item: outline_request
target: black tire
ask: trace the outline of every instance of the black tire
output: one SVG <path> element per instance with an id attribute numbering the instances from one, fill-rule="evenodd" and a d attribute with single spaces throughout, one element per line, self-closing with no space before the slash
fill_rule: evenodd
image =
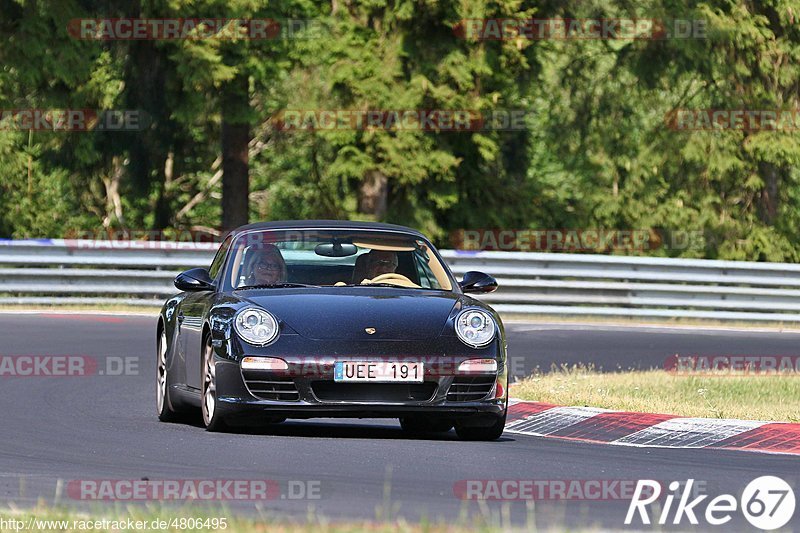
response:
<path id="1" fill-rule="evenodd" d="M 506 412 L 492 425 L 485 427 L 464 425 L 460 423 L 456 423 L 455 427 L 458 437 L 463 440 L 474 441 L 488 441 L 497 440 L 503 433 L 506 421 Z"/>
<path id="2" fill-rule="evenodd" d="M 172 401 L 170 392 L 171 380 L 168 369 L 166 360 L 167 352 L 167 341 L 165 332 L 161 330 L 157 343 L 157 385 L 157 407 L 158 417 L 161 422 L 175 422 L 181 419 L 181 414 L 174 406 Z"/>
<path id="3" fill-rule="evenodd" d="M 216 382 L 214 354 L 210 334 L 205 339 L 202 357 L 203 366 L 201 404 L 202 418 L 207 431 L 214 432 L 226 431 L 228 427 L 223 418 L 217 406 Z"/>
<path id="4" fill-rule="evenodd" d="M 399 418 L 402 429 L 407 433 L 414 435 L 421 435 L 435 433 L 444 433 L 449 432 L 453 427 L 452 421 L 437 419 L 432 419 L 428 417 L 418 416 L 410 416 Z"/>

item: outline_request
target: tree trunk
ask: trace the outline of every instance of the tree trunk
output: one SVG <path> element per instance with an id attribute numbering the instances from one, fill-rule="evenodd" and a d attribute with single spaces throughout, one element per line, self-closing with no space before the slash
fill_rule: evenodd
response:
<path id="1" fill-rule="evenodd" d="M 249 215 L 249 161 L 248 146 L 250 142 L 248 76 L 241 73 L 224 86 L 221 100 L 222 116 L 221 136 L 222 158 L 222 230 L 226 232 L 248 223 Z"/>
<path id="2" fill-rule="evenodd" d="M 120 156 L 112 156 L 112 167 L 110 175 L 102 177 L 106 193 L 106 215 L 103 221 L 103 228 L 110 228 L 115 223 L 125 225 L 122 202 L 119 190 L 120 184 L 124 174 L 124 168 Z"/>
<path id="3" fill-rule="evenodd" d="M 148 129 L 145 134 L 130 136 L 130 165 L 127 166 L 125 180 L 129 179 L 134 196 L 147 199 L 154 187 L 158 193 L 153 207 L 154 213 L 153 229 L 163 229 L 171 225 L 172 212 L 165 191 L 166 186 L 165 167 L 169 152 L 173 149 L 175 130 L 173 122 L 167 118 L 155 121 L 152 128 Z M 151 117 L 169 117 L 170 105 L 167 100 L 167 92 L 163 89 L 167 85 L 168 69 L 164 49 L 159 49 L 153 41 L 132 41 L 128 52 L 130 59 L 126 68 L 126 85 L 129 89 L 126 105 L 133 109 L 141 109 Z"/>
<path id="4" fill-rule="evenodd" d="M 359 190 L 359 211 L 364 214 L 373 215 L 377 221 L 384 218 L 386 214 L 388 205 L 388 179 L 383 173 L 377 170 L 372 170 L 367 172 Z"/>
<path id="5" fill-rule="evenodd" d="M 784 169 L 779 168 L 771 163 L 762 162 L 760 165 L 760 175 L 765 184 L 763 189 L 759 192 L 759 207 L 758 212 L 760 220 L 769 225 L 773 225 L 778 215 L 779 185 L 781 177 L 784 173 Z"/>

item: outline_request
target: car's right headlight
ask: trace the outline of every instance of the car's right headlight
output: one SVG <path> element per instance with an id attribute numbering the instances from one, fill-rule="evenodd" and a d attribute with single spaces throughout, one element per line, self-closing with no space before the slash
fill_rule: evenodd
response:
<path id="1" fill-rule="evenodd" d="M 254 345 L 263 346 L 271 343 L 278 337 L 279 331 L 278 323 L 274 316 L 264 310 L 252 307 L 248 307 L 239 311 L 236 315 L 234 321 L 235 332 L 245 341 Z"/>
<path id="2" fill-rule="evenodd" d="M 455 322 L 455 329 L 458 336 L 462 342 L 474 348 L 482 347 L 487 345 L 494 339 L 496 328 L 495 322 L 491 315 L 483 310 L 472 308 L 467 308 L 457 315 Z"/>

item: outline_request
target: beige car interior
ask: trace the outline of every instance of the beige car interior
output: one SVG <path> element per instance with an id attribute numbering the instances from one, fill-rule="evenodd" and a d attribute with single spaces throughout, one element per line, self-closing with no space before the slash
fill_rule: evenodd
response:
<path id="1" fill-rule="evenodd" d="M 366 278 L 366 271 L 367 253 L 363 253 L 357 257 L 354 267 L 353 275 L 350 281 L 339 281 L 333 286 L 342 286 L 351 283 L 365 285 L 379 283 L 389 283 L 403 287 L 416 288 L 422 288 L 402 274 L 394 273 L 383 274 L 371 279 Z M 415 250 L 414 246 L 402 246 L 388 245 L 383 242 L 366 240 L 354 241 L 353 244 L 363 249 L 398 252 L 407 252 Z M 428 258 L 428 265 L 438 283 L 443 290 L 452 290 L 452 285 L 441 264 L 434 258 Z M 241 246 L 236 251 L 233 261 L 232 280 L 238 280 L 243 266 L 241 261 L 247 247 Z"/>
<path id="2" fill-rule="evenodd" d="M 351 283 L 365 284 L 382 283 L 389 283 L 400 286 L 415 288 L 421 288 L 421 286 L 415 283 L 402 274 L 394 273 L 382 274 L 370 280 L 365 278 L 366 274 L 367 253 L 359 256 L 356 260 Z M 365 241 L 355 241 L 352 243 L 360 248 L 366 248 L 373 250 L 399 252 L 407 252 L 416 249 L 412 246 L 393 246 L 380 243 Z M 428 265 L 442 289 L 447 290 L 451 290 L 452 286 L 449 279 L 440 263 L 429 258 Z M 346 282 L 337 282 L 336 286 L 346 285 Z"/>

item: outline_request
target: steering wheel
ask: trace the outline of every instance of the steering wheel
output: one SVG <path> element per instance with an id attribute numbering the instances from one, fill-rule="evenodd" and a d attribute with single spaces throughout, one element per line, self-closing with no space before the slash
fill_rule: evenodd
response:
<path id="1" fill-rule="evenodd" d="M 420 287 L 412 281 L 407 277 L 401 274 L 395 273 L 386 273 L 377 276 L 370 280 L 366 280 L 370 283 L 397 283 L 398 285 L 414 287 Z"/>

